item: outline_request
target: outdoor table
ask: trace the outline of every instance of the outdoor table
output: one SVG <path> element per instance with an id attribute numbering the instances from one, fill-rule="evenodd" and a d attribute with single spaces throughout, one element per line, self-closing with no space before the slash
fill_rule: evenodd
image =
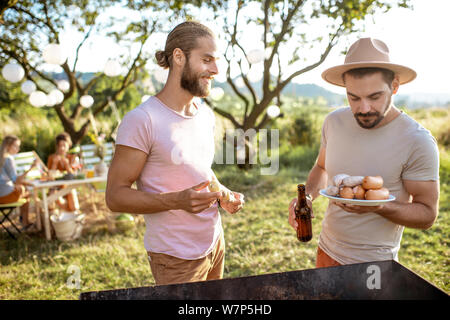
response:
<path id="1" fill-rule="evenodd" d="M 51 233 L 49 211 L 49 205 L 51 204 L 59 198 L 66 195 L 74 189 L 80 186 L 101 182 L 106 182 L 107 178 L 106 176 L 101 176 L 97 177 L 80 179 L 66 180 L 44 181 L 35 181 L 31 182 L 33 186 L 33 190 L 34 200 L 36 204 L 39 197 L 39 191 L 41 191 L 42 197 L 43 216 L 43 220 L 45 235 L 47 240 L 51 240 Z M 40 231 L 41 228 L 40 223 L 40 218 L 39 207 L 40 206 L 36 205 L 37 217 L 37 227 Z M 49 196 L 47 195 L 50 188 L 56 187 L 64 187 L 53 194 Z"/>

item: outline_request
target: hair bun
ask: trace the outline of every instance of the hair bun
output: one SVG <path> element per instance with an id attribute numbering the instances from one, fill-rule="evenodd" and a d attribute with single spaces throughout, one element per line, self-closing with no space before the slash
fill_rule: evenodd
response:
<path id="1" fill-rule="evenodd" d="M 166 55 L 165 52 L 160 50 L 155 53 L 155 57 L 158 65 L 165 69 L 169 67 L 169 63 Z"/>

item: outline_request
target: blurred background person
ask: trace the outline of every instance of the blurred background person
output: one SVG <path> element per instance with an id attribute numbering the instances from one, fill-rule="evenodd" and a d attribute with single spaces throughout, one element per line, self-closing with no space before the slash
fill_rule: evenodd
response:
<path id="1" fill-rule="evenodd" d="M 55 153 L 51 154 L 48 159 L 47 163 L 47 167 L 51 175 L 55 175 L 55 170 L 63 173 L 65 172 L 68 174 L 74 174 L 76 170 L 72 167 L 75 165 L 75 155 L 70 154 L 68 152 L 72 145 L 72 141 L 69 135 L 65 132 L 56 135 L 56 149 Z M 74 189 L 68 194 L 62 198 L 58 199 L 57 203 L 60 209 L 68 211 L 75 211 L 79 208 L 76 190 Z M 60 186 L 62 187 L 57 188 L 52 191 L 60 189 L 65 186 Z"/>
<path id="2" fill-rule="evenodd" d="M 27 201 L 20 209 L 20 220 L 24 228 L 26 229 L 32 225 L 29 221 L 29 194 L 24 186 L 31 185 L 25 180 L 26 176 L 36 165 L 36 159 L 30 168 L 21 175 L 17 176 L 16 168 L 13 156 L 19 152 L 21 143 L 20 139 L 16 136 L 12 135 L 7 135 L 3 140 L 0 149 L 0 204 L 4 204 L 16 202 L 20 199 L 27 199 Z"/>

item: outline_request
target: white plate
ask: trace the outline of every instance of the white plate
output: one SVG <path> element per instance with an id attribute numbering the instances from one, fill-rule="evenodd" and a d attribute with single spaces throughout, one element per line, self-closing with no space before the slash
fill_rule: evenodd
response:
<path id="1" fill-rule="evenodd" d="M 389 198 L 385 200 L 367 200 L 351 199 L 347 199 L 339 197 L 327 195 L 325 191 L 327 189 L 321 189 L 319 193 L 323 196 L 336 201 L 338 202 L 355 205 L 364 206 L 376 206 L 392 201 L 396 199 L 394 195 L 389 195 Z"/>

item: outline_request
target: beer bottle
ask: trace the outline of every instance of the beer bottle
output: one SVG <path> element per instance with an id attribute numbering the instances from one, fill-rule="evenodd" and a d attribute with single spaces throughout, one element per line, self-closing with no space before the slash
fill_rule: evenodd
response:
<path id="1" fill-rule="evenodd" d="M 295 208 L 295 218 L 298 225 L 297 228 L 297 237 L 299 241 L 306 242 L 311 241 L 312 237 L 311 210 L 307 204 L 306 197 L 306 192 L 304 184 L 298 184 L 297 189 L 298 187 L 298 199 L 297 204 Z"/>

